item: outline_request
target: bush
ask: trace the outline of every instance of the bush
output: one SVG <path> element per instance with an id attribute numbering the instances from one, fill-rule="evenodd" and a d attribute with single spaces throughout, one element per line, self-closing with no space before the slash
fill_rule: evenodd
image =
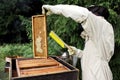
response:
<path id="1" fill-rule="evenodd" d="M 5 44 L 2 46 L 0 46 L 0 58 L 2 58 L 2 59 L 6 57 L 7 56 L 12 56 L 10 57 L 15 56 L 19 56 L 28 57 L 32 57 L 32 45 L 30 44 Z"/>

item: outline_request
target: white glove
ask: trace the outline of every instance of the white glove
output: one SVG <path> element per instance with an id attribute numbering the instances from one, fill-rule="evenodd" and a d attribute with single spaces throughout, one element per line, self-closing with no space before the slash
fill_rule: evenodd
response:
<path id="1" fill-rule="evenodd" d="M 72 46 L 68 46 L 71 48 L 68 49 L 69 55 L 73 55 L 76 54 L 77 50 L 77 48 Z"/>
<path id="2" fill-rule="evenodd" d="M 42 14 L 44 14 L 48 15 L 52 14 L 52 13 L 49 8 L 49 5 L 43 5 L 42 8 Z M 46 11 L 47 11 L 47 12 L 46 13 Z"/>

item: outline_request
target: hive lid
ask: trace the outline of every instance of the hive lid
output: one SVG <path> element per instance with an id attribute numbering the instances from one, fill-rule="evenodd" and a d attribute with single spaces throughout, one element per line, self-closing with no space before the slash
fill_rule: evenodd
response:
<path id="1" fill-rule="evenodd" d="M 45 15 L 34 15 L 36 16 L 32 16 L 32 29 L 33 43 L 33 49 L 34 57 L 36 58 L 40 57 L 38 58 L 47 58 L 48 54 L 47 43 L 47 34 L 46 23 L 46 19 Z"/>

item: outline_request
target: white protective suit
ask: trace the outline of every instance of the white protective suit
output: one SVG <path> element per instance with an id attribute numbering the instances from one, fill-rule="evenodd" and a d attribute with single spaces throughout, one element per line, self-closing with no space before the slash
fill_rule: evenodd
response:
<path id="1" fill-rule="evenodd" d="M 79 49 L 77 49 L 76 56 L 80 57 L 81 58 L 82 74 L 82 80 L 111 80 L 113 79 L 111 70 L 110 70 L 108 62 L 109 62 L 114 52 L 114 34 L 113 29 L 111 24 L 106 21 L 103 17 L 97 16 L 92 13 L 86 8 L 80 7 L 81 6 L 69 5 L 65 5 L 59 4 L 61 5 L 43 5 L 42 8 L 47 9 L 49 12 L 50 13 L 62 15 L 66 17 L 69 17 L 76 21 L 77 23 L 81 23 L 82 26 L 84 30 L 81 35 L 84 39 L 85 37 L 85 46 L 83 51 L 82 51 Z"/>

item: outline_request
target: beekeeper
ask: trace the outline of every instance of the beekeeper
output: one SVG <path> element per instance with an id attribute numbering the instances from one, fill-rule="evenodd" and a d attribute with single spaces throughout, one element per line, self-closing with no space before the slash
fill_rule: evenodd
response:
<path id="1" fill-rule="evenodd" d="M 81 50 L 71 46 L 71 48 L 74 50 L 68 50 L 70 55 L 75 55 L 80 58 L 81 58 L 82 76 L 82 80 L 111 80 L 113 79 L 111 69 L 110 71 L 109 62 L 110 60 L 113 55 L 114 51 L 114 34 L 112 26 L 106 19 L 107 19 L 109 14 L 107 9 L 103 7 L 99 6 L 94 6 L 87 9 L 87 8 L 82 7 L 74 5 L 66 5 L 60 4 L 58 5 L 44 5 L 42 6 L 43 12 L 43 14 L 45 14 L 45 10 L 48 10 L 47 15 L 54 14 L 62 15 L 68 18 L 69 17 L 78 23 L 82 23 L 81 24 L 84 30 L 81 34 L 81 37 L 85 39 L 85 46 L 83 50 Z"/>

